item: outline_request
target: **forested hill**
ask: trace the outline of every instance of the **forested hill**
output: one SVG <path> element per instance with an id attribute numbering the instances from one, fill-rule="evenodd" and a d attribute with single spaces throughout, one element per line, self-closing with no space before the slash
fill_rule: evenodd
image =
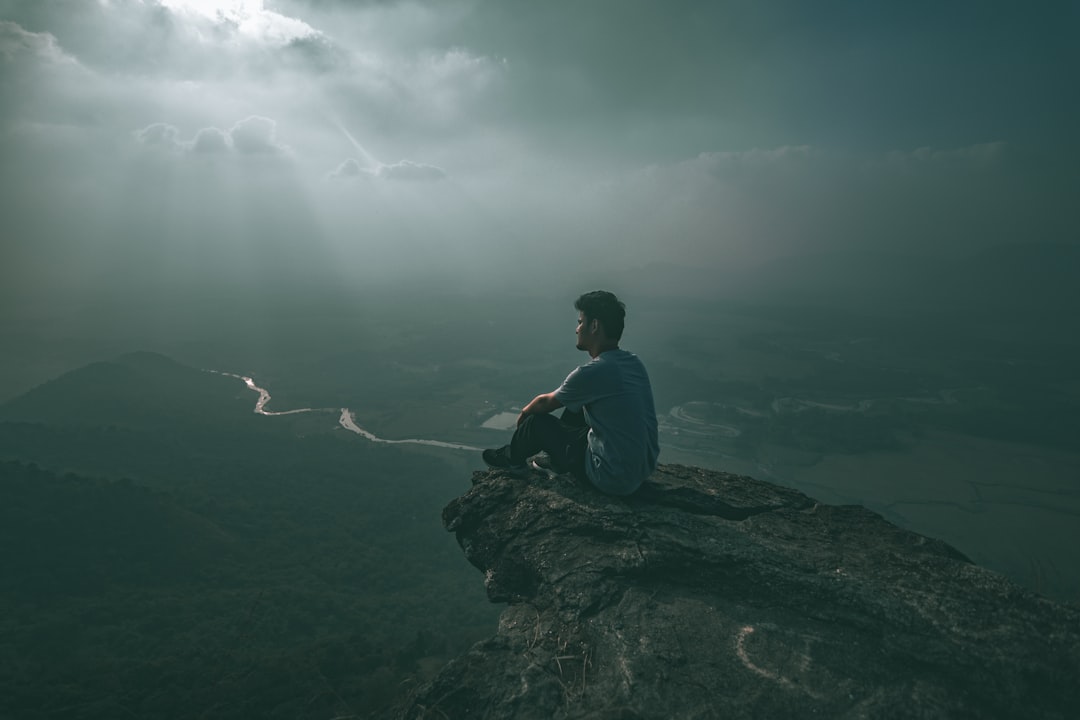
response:
<path id="1" fill-rule="evenodd" d="M 795 490 L 724 473 L 664 465 L 639 497 L 621 502 L 552 478 L 480 473 L 465 493 L 476 453 L 371 442 L 339 426 L 337 411 L 265 417 L 252 412 L 256 397 L 240 380 L 189 368 L 157 355 L 141 353 L 80 368 L 0 407 L 0 537 L 4 570 L 0 594 L 0 718 L 212 718 L 457 717 L 482 706 L 532 717 L 602 714 L 615 698 L 627 717 L 708 716 L 796 716 L 812 706 L 822 717 L 906 716 L 1061 717 L 1076 704 L 1076 607 L 1057 605 L 965 560 L 949 546 L 899 529 L 859 506 L 824 506 Z M 509 605 L 501 624 L 484 591 Z M 442 511 L 466 553 L 438 523 Z"/>
<path id="2" fill-rule="evenodd" d="M 47 606 L 62 597 L 85 597 L 95 595 L 116 584 L 150 587 L 193 580 L 198 573 L 241 550 L 233 538 L 214 522 L 181 506 L 171 496 L 142 487 L 127 479 L 113 482 L 71 474 L 60 476 L 37 467 L 8 461 L 0 463 L 4 502 L 0 507 L 0 563 L 6 570 L 0 577 L 0 591 L 8 596 L 18 594 Z"/>
<path id="3" fill-rule="evenodd" d="M 235 378 L 209 373 L 183 365 L 163 355 L 147 352 L 136 352 L 108 361 L 91 363 L 40 385 L 0 406 L 0 420 L 36 422 L 58 425 L 111 426 L 145 429 L 158 429 L 183 423 L 219 425 L 249 419 L 254 397 Z"/>
<path id="4" fill-rule="evenodd" d="M 48 718 L 322 718 L 366 714 L 384 705 L 491 630 L 497 612 L 485 601 L 481 585 L 437 520 L 443 505 L 457 493 L 447 453 L 421 453 L 371 443 L 338 427 L 335 413 L 264 417 L 251 412 L 257 397 L 238 380 L 180 365 L 160 356 L 141 353 L 75 370 L 4 405 L 0 427 L 0 717 L 33 720 Z"/>

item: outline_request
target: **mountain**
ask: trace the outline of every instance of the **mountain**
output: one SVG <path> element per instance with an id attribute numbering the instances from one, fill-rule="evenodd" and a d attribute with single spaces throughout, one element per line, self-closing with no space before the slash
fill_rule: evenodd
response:
<path id="1" fill-rule="evenodd" d="M 248 417 L 254 404 L 254 395 L 235 378 L 204 372 L 181 364 L 163 355 L 147 352 L 136 352 L 108 361 L 92 363 L 44 383 L 0 406 L 0 421 L 34 422 L 65 426 L 113 426 L 142 429 L 159 429 L 179 423 L 204 423 L 227 417 Z"/>
<path id="2" fill-rule="evenodd" d="M 680 466 L 662 466 L 637 495 L 628 499 L 607 497 L 577 485 L 567 476 L 478 472 L 469 491 L 446 506 L 442 517 L 472 564 L 482 572 L 490 601 L 506 604 L 496 634 L 454 661 L 387 717 L 413 720 L 430 717 L 506 719 L 781 718 L 1071 717 L 1080 703 L 1080 607 L 1054 603 L 974 564 L 949 545 L 900 529 L 860 506 L 826 506 L 797 491 L 744 477 Z"/>

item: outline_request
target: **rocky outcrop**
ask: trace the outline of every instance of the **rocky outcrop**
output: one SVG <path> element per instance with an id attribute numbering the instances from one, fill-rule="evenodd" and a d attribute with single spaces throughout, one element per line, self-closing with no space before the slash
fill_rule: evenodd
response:
<path id="1" fill-rule="evenodd" d="M 472 489 L 444 509 L 445 527 L 454 532 L 469 561 L 482 571 L 490 600 L 507 604 L 496 635 L 454 661 L 395 712 L 400 718 L 592 718 L 1070 718 L 1080 707 L 1080 607 L 1054 603 L 972 563 L 949 545 L 900 529 L 860 506 L 825 506 L 798 492 L 749 478 L 679 466 L 662 466 L 636 496 L 628 499 L 606 497 L 561 477 L 495 471 L 475 473 Z"/>

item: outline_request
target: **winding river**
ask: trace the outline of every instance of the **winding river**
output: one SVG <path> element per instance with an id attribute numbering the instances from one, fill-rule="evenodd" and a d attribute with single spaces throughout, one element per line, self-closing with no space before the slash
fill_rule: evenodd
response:
<path id="1" fill-rule="evenodd" d="M 269 391 L 257 385 L 251 377 L 222 371 L 210 370 L 208 372 L 242 380 L 248 388 L 259 395 L 254 408 L 254 413 L 266 416 L 278 416 L 303 413 L 340 413 L 338 423 L 344 429 L 359 435 L 372 442 L 388 444 L 413 444 L 467 451 L 479 452 L 481 448 L 458 443 L 424 439 L 385 439 L 377 436 L 356 424 L 354 414 L 347 408 L 301 408 L 282 411 L 272 411 L 265 409 L 271 398 Z"/>

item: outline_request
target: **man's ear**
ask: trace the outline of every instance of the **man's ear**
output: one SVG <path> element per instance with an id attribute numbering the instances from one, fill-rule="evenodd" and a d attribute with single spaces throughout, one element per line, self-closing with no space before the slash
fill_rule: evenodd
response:
<path id="1" fill-rule="evenodd" d="M 599 332 L 600 325 L 598 319 L 592 319 L 590 323 L 590 329 L 591 333 L 595 334 Z"/>

